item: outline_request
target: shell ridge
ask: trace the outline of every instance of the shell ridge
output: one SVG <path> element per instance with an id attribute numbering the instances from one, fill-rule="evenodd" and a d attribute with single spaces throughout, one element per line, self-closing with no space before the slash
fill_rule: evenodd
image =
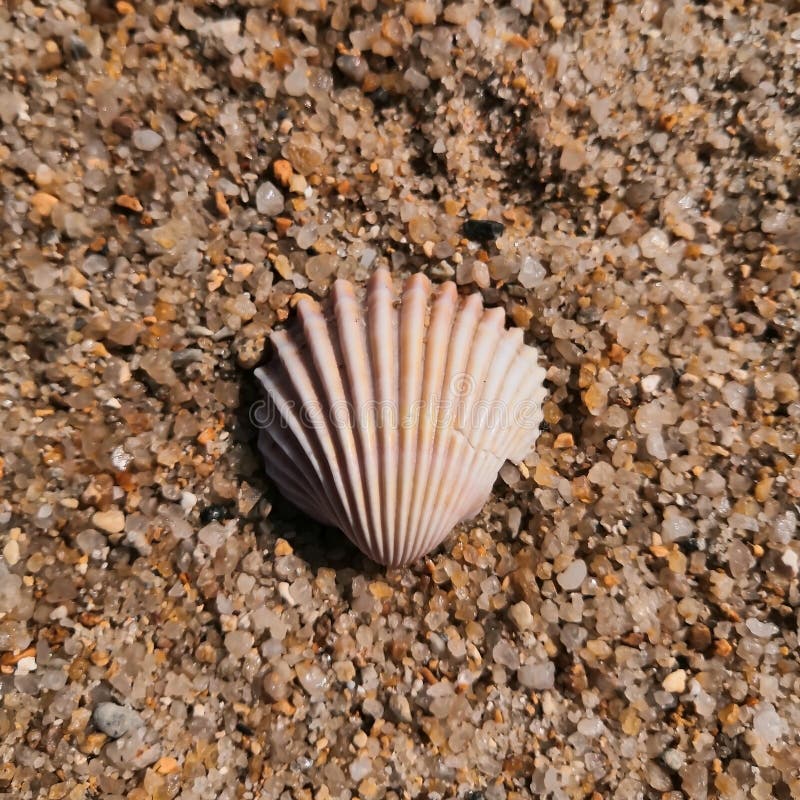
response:
<path id="1" fill-rule="evenodd" d="M 462 425 L 458 429 L 476 450 L 490 452 L 497 457 L 502 457 L 498 438 L 507 427 L 508 415 L 513 392 L 508 392 L 508 386 L 521 384 L 525 378 L 514 376 L 513 367 L 524 345 L 513 329 L 502 335 L 493 355 L 485 379 L 481 396 L 477 398 L 470 409 L 468 422 Z"/>
<path id="2" fill-rule="evenodd" d="M 349 408 L 339 367 L 339 362 L 328 326 L 328 322 L 316 303 L 298 304 L 299 316 L 320 389 L 318 396 L 322 400 L 323 422 L 318 430 L 326 432 L 337 458 L 338 485 L 342 499 L 348 510 L 348 518 L 353 536 L 361 542 L 360 549 L 370 552 L 364 505 L 355 447 L 349 417 Z"/>
<path id="3" fill-rule="evenodd" d="M 373 275 L 369 283 L 367 293 L 367 326 L 369 341 L 369 356 L 375 402 L 375 418 L 380 469 L 381 523 L 380 536 L 387 558 L 392 558 L 395 547 L 395 527 L 396 483 L 393 479 L 397 470 L 397 370 L 395 364 L 395 355 L 397 351 L 397 313 L 395 309 L 391 279 L 387 270 L 379 269 Z"/>
<path id="4" fill-rule="evenodd" d="M 542 418 L 542 405 L 546 392 L 543 385 L 545 373 L 538 363 L 539 351 L 535 348 L 526 345 L 519 357 L 520 365 L 519 370 L 524 376 L 523 381 L 515 388 L 513 406 L 517 413 L 526 407 L 536 409 L 534 413 L 523 422 L 515 413 L 514 424 L 506 432 L 502 441 L 504 458 L 513 462 L 519 462 L 527 455 L 538 436 Z"/>
<path id="5" fill-rule="evenodd" d="M 479 490 L 485 499 L 491 492 L 491 484 L 485 492 L 481 473 L 486 466 L 479 463 L 488 459 L 495 475 L 505 461 L 510 436 L 517 430 L 514 424 L 502 425 L 491 438 L 493 445 L 486 441 L 491 418 L 484 418 L 482 426 L 474 430 L 477 435 L 473 440 L 473 429 L 468 425 L 457 432 L 465 436 L 473 448 L 473 458 L 462 470 L 462 476 L 465 472 L 469 477 L 456 485 L 463 487 L 445 513 L 457 522 L 471 517 L 469 511 L 477 501 L 470 503 L 470 496 L 477 497 Z M 524 369 L 514 370 L 512 363 L 519 363 L 521 353 L 536 352 L 519 341 L 514 351 L 497 355 L 503 344 L 502 340 L 495 353 L 492 368 L 487 376 L 485 397 L 481 398 L 491 407 L 499 394 L 499 411 L 501 420 L 508 414 L 516 413 L 517 400 L 526 396 L 531 379 Z M 514 375 L 514 379 L 504 387 L 495 377 L 500 368 Z M 504 336 L 505 342 L 515 343 L 511 337 Z"/>
<path id="6" fill-rule="evenodd" d="M 379 473 L 376 457 L 377 446 L 374 415 L 374 401 L 371 368 L 367 350 L 366 331 L 362 306 L 356 298 L 352 285 L 345 281 L 337 280 L 334 285 L 334 298 L 340 346 L 349 384 L 349 399 L 352 404 L 356 445 L 359 455 L 361 485 L 369 518 L 368 528 L 365 532 L 365 538 L 371 538 L 381 558 L 387 557 L 382 541 L 379 483 Z"/>
<path id="7" fill-rule="evenodd" d="M 346 366 L 348 357 L 347 344 L 341 334 L 342 329 L 349 327 L 342 317 L 347 317 L 347 301 L 342 306 L 343 286 L 352 286 L 344 281 L 336 281 L 331 296 L 331 314 L 320 314 L 327 338 L 320 337 L 321 351 L 325 372 L 320 378 L 328 402 L 327 425 L 339 453 L 342 457 L 345 469 L 344 479 L 352 500 L 353 516 L 351 521 L 354 536 L 365 543 L 371 557 L 376 558 L 368 515 L 361 454 L 356 427 L 353 388 Z M 355 320 L 349 319 L 350 326 L 354 325 Z"/>
<path id="8" fill-rule="evenodd" d="M 300 405 L 299 414 L 306 419 L 301 422 L 294 420 L 295 428 L 307 433 L 306 438 L 309 443 L 316 442 L 321 451 L 319 463 L 325 467 L 331 489 L 331 503 L 340 506 L 341 516 L 346 528 L 352 529 L 351 500 L 342 479 L 342 471 L 340 465 L 340 456 L 326 423 L 328 409 L 319 385 L 319 376 L 307 367 L 306 362 L 299 357 L 299 347 L 293 339 L 273 338 L 283 369 L 293 388 Z M 297 304 L 299 308 L 305 304 Z M 316 413 L 316 419 L 312 416 Z"/>
<path id="9" fill-rule="evenodd" d="M 462 390 L 470 349 L 474 340 L 483 312 L 482 298 L 475 293 L 464 299 L 456 315 L 452 328 L 452 337 L 449 344 L 445 374 L 445 386 L 435 434 L 433 463 L 423 505 L 422 518 L 428 520 L 430 529 L 436 529 L 440 523 L 439 514 L 441 503 L 440 496 L 444 472 L 450 456 L 452 439 L 450 433 L 453 429 L 457 409 L 458 397 Z"/>
<path id="10" fill-rule="evenodd" d="M 457 291 L 454 282 L 447 282 L 440 287 L 433 305 L 426 344 L 424 384 L 422 389 L 420 425 L 417 436 L 418 457 L 421 462 L 416 472 L 409 516 L 410 549 L 414 551 L 424 533 L 421 529 L 423 523 L 422 508 L 431 470 L 444 383 L 449 343 L 457 308 Z"/>
<path id="11" fill-rule="evenodd" d="M 504 312 L 500 309 L 489 309 L 484 312 L 475 332 L 466 368 L 467 382 L 467 391 L 459 404 L 458 412 L 454 421 L 454 432 L 462 434 L 465 441 L 470 444 L 469 436 L 464 435 L 464 428 L 469 426 L 469 420 L 476 404 L 486 391 L 487 386 L 486 379 L 503 333 Z M 474 461 L 475 452 L 470 446 L 467 450 L 465 456 L 457 461 L 452 482 L 455 490 L 439 510 L 435 520 L 436 527 L 444 524 L 451 514 L 458 513 L 458 505 L 462 500 L 465 488 L 469 489 L 471 482 L 470 471 Z"/>
<path id="12" fill-rule="evenodd" d="M 400 563 L 405 563 L 410 540 L 409 519 L 412 493 L 417 463 L 417 449 L 421 394 L 423 385 L 425 348 L 427 327 L 426 317 L 431 287 L 430 281 L 423 274 L 419 273 L 408 280 L 403 293 L 400 311 L 400 351 L 399 410 L 400 438 L 400 457 L 398 471 L 398 501 L 396 509 L 396 527 L 398 548 L 394 557 Z"/>

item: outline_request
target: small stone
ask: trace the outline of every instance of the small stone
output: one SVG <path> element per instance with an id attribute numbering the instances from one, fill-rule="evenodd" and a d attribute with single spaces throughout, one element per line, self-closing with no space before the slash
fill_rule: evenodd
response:
<path id="1" fill-rule="evenodd" d="M 684 753 L 679 750 L 674 748 L 670 748 L 663 753 L 663 761 L 668 768 L 676 772 L 684 765 L 686 757 Z"/>
<path id="2" fill-rule="evenodd" d="M 523 687 L 537 691 L 544 691 L 554 687 L 555 669 L 553 662 L 548 661 L 540 663 L 526 663 L 517 670 L 517 679 Z"/>
<path id="3" fill-rule="evenodd" d="M 284 80 L 284 89 L 289 96 L 296 97 L 300 97 L 307 93 L 308 87 L 308 82 L 307 67 L 304 61 L 296 65 L 286 76 Z"/>
<path id="4" fill-rule="evenodd" d="M 664 254 L 669 248 L 669 240 L 665 232 L 656 228 L 648 230 L 638 241 L 640 251 L 643 257 L 649 259 L 653 259 L 660 255 Z"/>
<path id="5" fill-rule="evenodd" d="M 655 191 L 656 185 L 653 180 L 645 180 L 645 181 L 633 183 L 626 190 L 624 196 L 625 202 L 634 209 L 640 209 L 653 195 Z"/>
<path id="6" fill-rule="evenodd" d="M 707 767 L 703 764 L 697 763 L 693 763 L 684 767 L 682 775 L 682 787 L 686 795 L 690 798 L 700 800 L 706 798 L 708 793 L 708 772 Z"/>
<path id="7" fill-rule="evenodd" d="M 436 22 L 436 12 L 433 5 L 423 0 L 413 0 L 405 5 L 405 16 L 413 25 L 430 25 Z"/>
<path id="8" fill-rule="evenodd" d="M 682 669 L 678 669 L 669 674 L 662 682 L 662 686 L 667 692 L 680 694 L 685 691 L 686 685 L 687 675 L 686 671 Z"/>
<path id="9" fill-rule="evenodd" d="M 691 648 L 696 651 L 701 652 L 705 651 L 711 645 L 711 632 L 707 625 L 698 622 L 690 627 L 688 637 L 688 642 Z"/>
<path id="10" fill-rule="evenodd" d="M 350 775 L 353 781 L 359 783 L 367 777 L 373 771 L 372 762 L 369 757 L 361 757 L 356 759 L 355 759 L 350 763 L 349 770 Z"/>
<path id="11" fill-rule="evenodd" d="M 464 236 L 468 239 L 481 242 L 489 242 L 499 237 L 505 229 L 504 223 L 491 220 L 478 220 L 470 219 L 464 223 L 463 228 Z"/>
<path id="12" fill-rule="evenodd" d="M 128 139 L 132 136 L 136 129 L 136 122 L 131 116 L 122 115 L 112 120 L 111 125 L 112 131 L 122 138 Z"/>
<path id="13" fill-rule="evenodd" d="M 17 564 L 20 558 L 20 553 L 19 542 L 15 539 L 10 539 L 3 548 L 2 553 L 4 559 L 9 566 L 13 566 Z"/>
<path id="14" fill-rule="evenodd" d="M 528 289 L 533 288 L 541 283 L 547 275 L 546 271 L 540 262 L 531 256 L 527 256 L 523 261 L 518 274 L 517 279 L 522 287 Z"/>
<path id="15" fill-rule="evenodd" d="M 92 524 L 104 531 L 108 533 L 119 533 L 123 531 L 125 526 L 125 516 L 123 512 L 115 507 L 106 511 L 98 511 L 92 517 Z"/>
<path id="16" fill-rule="evenodd" d="M 557 583 L 566 591 L 573 591 L 579 589 L 587 575 L 587 567 L 585 561 L 578 559 L 569 564 L 566 569 L 557 576 Z"/>
<path id="17" fill-rule="evenodd" d="M 280 184 L 284 186 L 288 186 L 291 180 L 293 174 L 293 170 L 290 161 L 283 159 L 278 159 L 272 163 L 273 174 Z"/>
<path id="18" fill-rule="evenodd" d="M 317 699 L 322 697 L 328 685 L 328 677 L 324 671 L 313 661 L 303 661 L 296 665 L 295 669 L 299 682 L 312 699 Z"/>
<path id="19" fill-rule="evenodd" d="M 410 705 L 408 700 L 403 694 L 393 693 L 390 696 L 388 705 L 390 711 L 399 722 L 411 723 L 412 719 Z"/>
<path id="20" fill-rule="evenodd" d="M 347 55 L 337 56 L 336 65 L 343 75 L 350 79 L 354 83 L 361 84 L 368 71 L 368 66 L 366 60 L 359 56 Z"/>
<path id="21" fill-rule="evenodd" d="M 718 713 L 719 720 L 725 725 L 733 725 L 739 720 L 740 712 L 740 706 L 735 703 L 730 703 L 721 709 Z"/>
<path id="22" fill-rule="evenodd" d="M 141 212 L 143 209 L 141 202 L 135 197 L 125 194 L 117 195 L 115 202 L 117 206 L 136 212 Z"/>
<path id="23" fill-rule="evenodd" d="M 289 542 L 282 538 L 278 538 L 275 544 L 274 553 L 275 557 L 282 557 L 292 555 L 294 551 Z"/>
<path id="24" fill-rule="evenodd" d="M 224 641 L 226 649 L 233 658 L 240 659 L 248 653 L 253 645 L 254 637 L 249 631 L 235 630 L 226 634 Z"/>
<path id="25" fill-rule="evenodd" d="M 779 631 L 778 627 L 774 624 L 761 621 L 756 618 L 751 617 L 746 620 L 746 627 L 753 635 L 759 638 L 768 639 L 777 634 Z"/>
<path id="26" fill-rule="evenodd" d="M 278 188 L 270 181 L 266 181 L 259 186 L 257 190 L 255 199 L 258 212 L 267 216 L 277 216 L 283 211 L 285 202 L 282 194 Z"/>
<path id="27" fill-rule="evenodd" d="M 146 152 L 150 152 L 158 148 L 163 143 L 163 138 L 159 133 L 147 128 L 141 128 L 132 133 L 132 143 L 138 149 Z"/>
<path id="28" fill-rule="evenodd" d="M 415 216 L 410 220 L 408 225 L 409 231 L 409 236 L 412 241 L 417 244 L 421 244 L 434 238 L 436 234 L 435 226 L 430 218 L 426 216 Z"/>
<path id="29" fill-rule="evenodd" d="M 59 202 L 58 198 L 46 192 L 35 192 L 31 198 L 31 206 L 36 213 L 43 217 L 49 217 L 55 207 Z"/>
<path id="30" fill-rule="evenodd" d="M 72 287 L 70 290 L 71 296 L 76 304 L 84 308 L 91 308 L 92 305 L 91 294 L 86 288 Z"/>
<path id="31" fill-rule="evenodd" d="M 126 706 L 121 706 L 112 702 L 101 702 L 94 710 L 92 717 L 95 726 L 102 732 L 114 739 L 119 738 L 131 730 L 144 724 L 137 712 Z"/>
<path id="32" fill-rule="evenodd" d="M 677 541 L 685 539 L 690 537 L 694 531 L 694 526 L 692 522 L 681 514 L 675 506 L 670 506 L 665 509 L 661 530 L 661 536 L 663 543 L 667 544 Z"/>
<path id="33" fill-rule="evenodd" d="M 512 507 L 508 509 L 506 517 L 506 526 L 511 535 L 514 537 L 518 535 L 522 521 L 522 513 L 520 509 L 516 507 Z"/>
<path id="34" fill-rule="evenodd" d="M 492 651 L 492 657 L 495 662 L 515 671 L 519 666 L 519 655 L 514 647 L 506 639 L 501 639 L 494 647 Z"/>
<path id="35" fill-rule="evenodd" d="M 517 628 L 521 631 L 527 630 L 532 626 L 534 619 L 529 604 L 523 600 L 509 607 L 508 615 Z"/>
<path id="36" fill-rule="evenodd" d="M 607 406 L 607 392 L 599 383 L 595 382 L 590 385 L 584 393 L 584 403 L 591 414 L 595 416 L 599 415 Z"/>
<path id="37" fill-rule="evenodd" d="M 576 140 L 572 140 L 563 148 L 560 160 L 560 168 L 568 172 L 577 170 L 583 167 L 586 162 L 586 153 L 582 142 Z"/>
<path id="38" fill-rule="evenodd" d="M 230 214 L 230 207 L 223 192 L 218 190 L 214 194 L 216 208 L 219 214 L 224 217 L 228 217 Z"/>
<path id="39" fill-rule="evenodd" d="M 309 258 L 305 266 L 306 275 L 310 281 L 324 281 L 332 275 L 336 267 L 337 262 L 334 256 L 330 254 L 320 254 Z"/>
<path id="40" fill-rule="evenodd" d="M 763 701 L 756 706 L 756 711 L 753 717 L 753 732 L 762 740 L 765 745 L 770 746 L 774 744 L 786 735 L 787 729 L 786 721 L 779 715 L 772 703 Z"/>

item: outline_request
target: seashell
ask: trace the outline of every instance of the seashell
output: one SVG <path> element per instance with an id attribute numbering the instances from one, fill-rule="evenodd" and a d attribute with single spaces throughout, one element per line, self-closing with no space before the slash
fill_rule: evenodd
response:
<path id="1" fill-rule="evenodd" d="M 285 496 L 317 521 L 337 527 L 371 559 L 392 567 L 413 562 L 437 546 L 456 524 L 476 515 L 487 499 L 504 460 L 522 461 L 537 438 L 545 389 L 537 350 L 524 344 L 522 329 L 506 330 L 503 308 L 484 308 L 480 294 L 459 298 L 454 282 L 443 283 L 435 291 L 427 277 L 418 273 L 407 280 L 398 304 L 389 272 L 383 268 L 372 275 L 362 300 L 351 282 L 336 280 L 327 309 L 306 295 L 296 303 L 297 325 L 272 333 L 273 358 L 255 371 L 265 394 L 258 416 L 259 444 L 268 474 Z"/>

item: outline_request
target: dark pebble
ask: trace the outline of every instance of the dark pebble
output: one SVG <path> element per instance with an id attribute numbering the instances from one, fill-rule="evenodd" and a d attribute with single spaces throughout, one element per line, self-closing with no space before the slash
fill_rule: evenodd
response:
<path id="1" fill-rule="evenodd" d="M 688 643 L 692 649 L 697 652 L 704 652 L 711 644 L 712 639 L 710 629 L 704 623 L 698 623 L 690 627 L 688 637 Z"/>
<path id="2" fill-rule="evenodd" d="M 493 220 L 471 220 L 465 222 L 463 228 L 463 232 L 466 237 L 473 241 L 487 242 L 498 238 L 503 232 L 505 227 L 504 224 Z"/>
<path id="3" fill-rule="evenodd" d="M 130 138 L 137 127 L 137 123 L 131 116 L 123 115 L 116 118 L 111 122 L 111 128 L 119 137 L 126 139 Z"/>
<path id="4" fill-rule="evenodd" d="M 371 101 L 376 110 L 386 108 L 392 105 L 392 97 L 387 90 L 382 87 L 380 87 L 374 91 L 368 93 L 367 96 Z"/>
<path id="5" fill-rule="evenodd" d="M 228 518 L 229 514 L 229 509 L 225 506 L 216 504 L 205 507 L 200 513 L 200 520 L 203 525 L 209 524 L 214 521 L 220 521 Z"/>

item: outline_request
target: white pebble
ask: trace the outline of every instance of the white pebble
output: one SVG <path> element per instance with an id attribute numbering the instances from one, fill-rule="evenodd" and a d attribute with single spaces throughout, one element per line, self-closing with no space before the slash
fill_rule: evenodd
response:
<path id="1" fill-rule="evenodd" d="M 552 688 L 554 684 L 555 670 L 553 663 L 548 661 L 536 664 L 526 664 L 519 668 L 517 672 L 517 678 L 520 684 L 526 688 L 536 691 L 543 691 Z"/>
<path id="2" fill-rule="evenodd" d="M 694 526 L 690 520 L 680 514 L 677 508 L 671 506 L 664 510 L 666 511 L 662 522 L 661 533 L 662 540 L 665 544 L 688 538 L 693 534 Z"/>
<path id="3" fill-rule="evenodd" d="M 768 702 L 761 702 L 757 707 L 756 713 L 753 718 L 753 732 L 768 746 L 773 744 L 783 737 L 787 731 L 787 727 L 786 723 L 777 712 L 774 706 Z"/>
<path id="4" fill-rule="evenodd" d="M 546 271 L 540 262 L 531 256 L 527 256 L 523 261 L 518 274 L 517 278 L 521 286 L 527 289 L 536 287 L 546 277 Z"/>
<path id="5" fill-rule="evenodd" d="M 146 128 L 142 128 L 135 131 L 132 136 L 132 142 L 134 146 L 140 150 L 148 152 L 152 151 L 159 147 L 163 141 L 163 137 L 155 131 Z"/>
<path id="6" fill-rule="evenodd" d="M 299 97 L 305 94 L 308 88 L 308 82 L 307 71 L 305 62 L 301 60 L 287 75 L 284 82 L 284 86 L 287 94 L 294 97 Z"/>
<path id="7" fill-rule="evenodd" d="M 142 721 L 137 712 L 126 706 L 122 706 L 112 702 L 101 702 L 94 710 L 92 719 L 96 727 L 111 738 L 119 738 L 132 729 L 142 725 Z"/>
<path id="8" fill-rule="evenodd" d="M 660 229 L 651 229 L 639 238 L 638 242 L 641 253 L 644 258 L 652 259 L 666 252 L 669 246 L 669 240 L 665 232 Z"/>
<path id="9" fill-rule="evenodd" d="M 266 181 L 259 186 L 256 193 L 256 207 L 258 212 L 267 216 L 275 216 L 281 213 L 284 208 L 284 199 L 279 189 L 270 181 Z"/>
<path id="10" fill-rule="evenodd" d="M 562 572 L 557 577 L 558 584 L 566 591 L 573 591 L 578 589 L 587 575 L 587 567 L 583 560 L 579 559 L 574 561 Z"/>
<path id="11" fill-rule="evenodd" d="M 746 627 L 754 636 L 761 638 L 770 638 L 778 633 L 778 627 L 771 623 L 764 622 L 753 617 L 751 617 L 746 620 Z"/>

